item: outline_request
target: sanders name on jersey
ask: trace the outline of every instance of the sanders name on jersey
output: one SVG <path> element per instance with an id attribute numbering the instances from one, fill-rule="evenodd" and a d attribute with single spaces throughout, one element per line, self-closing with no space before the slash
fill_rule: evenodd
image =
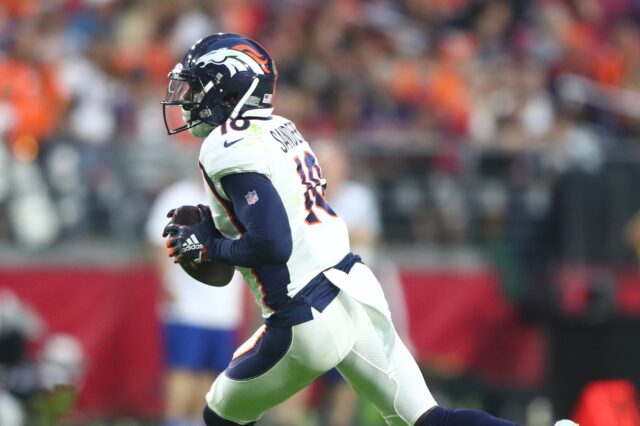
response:
<path id="1" fill-rule="evenodd" d="M 288 122 L 271 131 L 270 133 L 273 138 L 281 144 L 281 150 L 286 154 L 289 150 L 289 149 L 297 146 L 305 142 L 302 136 L 297 129 L 293 123 Z"/>

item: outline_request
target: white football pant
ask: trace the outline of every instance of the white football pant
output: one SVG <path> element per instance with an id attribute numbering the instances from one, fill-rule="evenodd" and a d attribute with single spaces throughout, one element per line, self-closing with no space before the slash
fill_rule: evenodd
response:
<path id="1" fill-rule="evenodd" d="M 343 291 L 321 312 L 313 309 L 313 320 L 294 326 L 284 342 L 268 345 L 281 347 L 272 350 L 264 345 L 260 350 L 267 353 L 256 355 L 252 362 L 260 364 L 258 357 L 264 358 L 268 369 L 257 369 L 254 374 L 245 374 L 240 379 L 231 366 L 216 379 L 206 397 L 207 405 L 221 417 L 240 424 L 256 421 L 270 408 L 289 398 L 331 368 L 336 367 L 357 393 L 374 404 L 389 425 L 413 425 L 421 415 L 437 404 L 428 389 L 417 364 L 397 334 L 391 321 L 388 306 L 379 283 L 369 268 L 357 262 L 348 274 L 336 269 L 327 270 L 324 275 Z M 250 352 L 263 339 L 267 340 L 270 326 L 263 326 L 239 348 L 234 358 L 254 355 Z M 275 354 L 272 362 L 267 362 L 270 354 Z M 270 337 L 269 342 L 284 340 Z"/>

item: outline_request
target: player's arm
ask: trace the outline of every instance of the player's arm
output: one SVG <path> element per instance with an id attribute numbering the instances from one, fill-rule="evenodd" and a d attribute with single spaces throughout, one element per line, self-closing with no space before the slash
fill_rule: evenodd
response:
<path id="1" fill-rule="evenodd" d="M 213 225 L 210 214 L 205 206 L 199 206 L 203 211 L 203 222 L 192 225 L 179 225 L 171 223 L 165 227 L 163 236 L 168 236 L 167 243 L 170 253 L 178 261 L 192 261 L 199 263 L 213 259 L 222 260 L 232 265 L 249 267 L 282 264 L 287 263 L 292 251 L 292 240 L 290 227 L 286 211 L 277 191 L 267 177 L 257 172 L 247 172 L 224 176 L 221 180 L 221 185 L 233 205 L 235 219 L 240 222 L 244 230 L 242 237 L 236 240 L 229 240 L 222 238 Z M 246 197 L 250 192 L 252 196 L 250 201 Z"/>
<path id="2" fill-rule="evenodd" d="M 246 266 L 260 266 L 287 263 L 292 251 L 292 240 L 291 231 L 287 214 L 279 194 L 269 179 L 262 174 L 253 172 L 226 175 L 221 178 L 221 184 L 232 204 L 236 218 L 244 228 L 244 233 L 242 237 L 236 240 L 216 239 L 212 242 L 210 249 L 210 257 L 223 260 L 233 265 Z M 250 204 L 246 198 L 246 195 L 254 190 L 257 196 Z"/>

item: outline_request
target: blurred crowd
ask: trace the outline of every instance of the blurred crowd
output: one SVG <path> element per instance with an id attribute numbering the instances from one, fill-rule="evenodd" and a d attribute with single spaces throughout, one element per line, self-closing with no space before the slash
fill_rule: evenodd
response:
<path id="1" fill-rule="evenodd" d="M 181 157 L 183 167 L 192 167 L 194 151 L 182 149 L 197 145 L 185 134 L 168 141 L 159 107 L 167 84 L 166 74 L 195 40 L 218 31 L 242 33 L 260 41 L 274 56 L 279 70 L 276 112 L 292 119 L 309 138 L 332 137 L 358 148 L 374 145 L 401 149 L 418 147 L 457 157 L 467 147 L 510 155 L 542 151 L 552 170 L 562 170 L 575 160 L 597 165 L 603 152 L 639 135 L 640 35 L 640 6 L 634 0 L 331 0 L 218 0 L 5 0 L 0 3 L 0 191 L 0 240 L 12 238 L 27 246 L 42 247 L 58 239 L 101 235 L 119 236 L 139 234 L 149 202 L 158 190 L 181 174 L 174 160 Z M 430 183 L 434 199 L 444 199 L 444 209 L 456 209 L 450 180 L 438 177 Z M 426 226 L 418 217 L 410 238 L 420 240 Z M 497 203 L 501 195 L 489 190 L 481 203 Z M 441 161 L 437 169 L 451 175 L 453 166 Z"/>

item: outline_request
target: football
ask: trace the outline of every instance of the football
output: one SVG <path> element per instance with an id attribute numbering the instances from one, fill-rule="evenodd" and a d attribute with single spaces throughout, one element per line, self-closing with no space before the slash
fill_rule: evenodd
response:
<path id="1" fill-rule="evenodd" d="M 207 285 L 219 287 L 227 285 L 231 280 L 235 270 L 233 266 L 223 261 L 216 260 L 212 260 L 207 262 L 198 264 L 194 262 L 181 262 L 179 263 L 183 270 L 193 278 L 198 281 Z M 182 225 L 190 225 L 200 223 L 202 219 L 201 211 L 195 206 L 187 205 L 176 208 L 171 219 L 175 224 Z"/>

